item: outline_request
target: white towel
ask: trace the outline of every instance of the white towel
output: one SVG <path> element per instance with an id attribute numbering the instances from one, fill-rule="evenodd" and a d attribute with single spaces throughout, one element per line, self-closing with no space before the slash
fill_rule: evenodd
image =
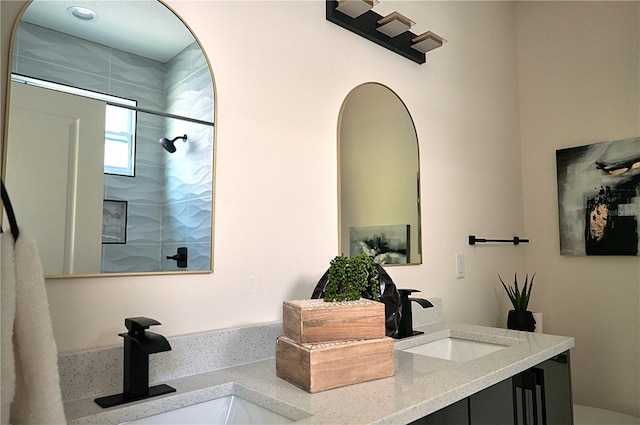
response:
<path id="1" fill-rule="evenodd" d="M 15 288 L 15 277 L 13 257 L 13 236 L 9 233 L 2 233 L 0 237 L 0 294 L 1 300 L 0 309 L 1 331 L 0 335 L 1 341 L 1 382 L 1 404 L 0 408 L 1 420 L 2 425 L 9 423 L 10 406 L 15 394 L 15 368 L 13 346 L 12 342 L 15 314 L 16 295 Z"/>
<path id="2" fill-rule="evenodd" d="M 54 338 L 42 268 L 35 243 L 26 233 L 22 231 L 12 250 L 5 239 L 12 239 L 10 234 L 2 234 L 2 327 L 2 355 L 2 386 L 2 419 L 5 424 L 5 389 L 9 394 L 12 388 L 5 388 L 5 344 L 11 344 L 15 361 L 15 391 L 10 410 L 10 422 L 16 424 L 66 424 L 62 401 L 57 362 L 57 350 Z M 5 283 L 5 268 L 12 260 L 15 274 L 14 286 L 15 296 L 15 320 L 13 324 L 13 338 L 5 334 L 5 300 L 5 284 L 12 285 L 10 276 Z M 6 292 L 11 293 L 10 286 Z"/>

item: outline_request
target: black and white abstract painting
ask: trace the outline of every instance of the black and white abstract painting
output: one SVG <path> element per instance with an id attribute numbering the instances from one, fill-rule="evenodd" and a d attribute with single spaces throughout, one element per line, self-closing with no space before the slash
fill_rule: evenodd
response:
<path id="1" fill-rule="evenodd" d="M 640 137 L 557 150 L 556 155 L 558 189 L 560 248 L 561 255 L 638 255 L 638 218 L 640 214 Z"/>
<path id="2" fill-rule="evenodd" d="M 350 228 L 350 257 L 353 257 L 363 252 L 372 257 L 374 262 L 380 264 L 403 264 L 408 263 L 409 255 L 409 225 L 390 225 L 386 226 L 376 226 L 354 227 Z"/>

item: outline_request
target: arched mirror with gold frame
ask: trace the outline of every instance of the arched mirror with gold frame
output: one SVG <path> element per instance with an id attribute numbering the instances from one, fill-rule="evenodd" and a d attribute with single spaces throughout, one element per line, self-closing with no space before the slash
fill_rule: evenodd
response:
<path id="1" fill-rule="evenodd" d="M 420 178 L 418 141 L 414 124 L 407 108 L 398 95 L 386 86 L 378 83 L 365 83 L 353 89 L 347 96 L 341 108 L 338 127 L 339 233 L 339 251 L 349 258 L 364 251 L 378 263 L 388 265 L 421 264 Z"/>
<path id="2" fill-rule="evenodd" d="M 180 18 L 162 2 L 156 0 L 102 1 L 34 0 L 26 6 L 14 30 L 7 102 L 7 114 L 2 172 L 20 227 L 36 240 L 46 277 L 105 276 L 164 273 L 204 273 L 212 271 L 215 89 L 210 64 L 196 38 Z"/>

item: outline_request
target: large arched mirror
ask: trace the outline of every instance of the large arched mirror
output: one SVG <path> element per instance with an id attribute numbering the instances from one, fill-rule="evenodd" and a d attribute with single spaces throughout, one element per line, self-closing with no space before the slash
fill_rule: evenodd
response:
<path id="1" fill-rule="evenodd" d="M 376 83 L 365 83 L 353 89 L 344 100 L 340 113 L 338 138 L 339 202 L 340 252 L 351 257 L 365 251 L 379 264 L 421 264 L 420 195 L 419 151 L 416 132 L 411 116 L 401 99 L 386 86 Z"/>
<path id="2" fill-rule="evenodd" d="M 50 277 L 152 273 L 208 272 L 212 270 L 214 127 L 214 87 L 210 66 L 197 40 L 181 20 L 162 2 L 154 0 L 110 1 L 33 0 L 26 8 L 14 32 L 5 149 L 3 153 L 3 175 L 20 226 L 36 240 L 45 274 Z"/>

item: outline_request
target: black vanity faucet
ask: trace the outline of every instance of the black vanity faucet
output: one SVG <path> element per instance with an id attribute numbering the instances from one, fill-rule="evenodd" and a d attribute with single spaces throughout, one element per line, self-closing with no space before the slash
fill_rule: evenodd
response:
<path id="1" fill-rule="evenodd" d="M 144 317 L 125 318 L 125 326 L 129 332 L 119 334 L 124 340 L 124 372 L 123 393 L 94 399 L 96 403 L 104 408 L 118 405 L 176 391 L 175 389 L 165 384 L 149 387 L 149 355 L 152 354 L 171 350 L 170 344 L 164 336 L 146 331 L 151 325 L 161 325 L 156 320 Z"/>
<path id="2" fill-rule="evenodd" d="M 424 333 L 422 332 L 413 330 L 412 315 L 412 302 L 416 302 L 424 308 L 434 307 L 432 303 L 425 299 L 415 298 L 410 298 L 411 293 L 421 291 L 414 289 L 398 289 L 402 305 L 401 318 L 398 331 L 394 338 L 398 339 L 412 336 Z"/>

